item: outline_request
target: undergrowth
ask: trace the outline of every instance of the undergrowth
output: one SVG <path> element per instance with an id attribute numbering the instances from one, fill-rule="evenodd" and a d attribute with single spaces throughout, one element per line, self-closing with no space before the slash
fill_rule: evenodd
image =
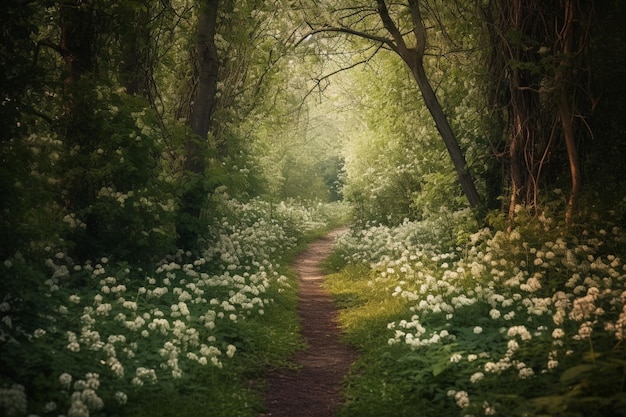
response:
<path id="1" fill-rule="evenodd" d="M 435 237 L 442 234 L 435 229 L 430 236 L 423 224 L 408 221 L 396 227 L 375 226 L 352 231 L 338 242 L 336 253 L 327 261 L 327 270 L 331 272 L 326 285 L 342 308 L 339 321 L 349 342 L 359 348 L 361 355 L 346 383 L 346 402 L 339 415 L 343 417 L 390 416 L 416 417 L 445 416 L 542 416 L 565 417 L 626 415 L 626 354 L 623 341 L 626 329 L 626 265 L 620 256 L 626 252 L 626 235 L 617 222 L 607 218 L 596 221 L 593 228 L 573 228 L 566 235 L 547 218 L 539 218 L 522 225 L 509 233 L 484 228 L 458 241 L 456 247 L 438 243 Z"/>
<path id="2" fill-rule="evenodd" d="M 167 254 L 157 264 L 141 263 L 137 259 L 102 258 L 78 262 L 60 249 L 51 245 L 45 249 L 48 259 L 41 263 L 18 254 L 0 263 L 0 415 L 8 417 L 35 416 L 120 416 L 251 417 L 263 412 L 263 375 L 268 368 L 286 366 L 291 353 L 303 347 L 296 310 L 297 287 L 294 275 L 288 266 L 295 255 L 310 241 L 338 222 L 343 211 L 337 204 L 308 207 L 295 202 L 273 206 L 261 200 L 238 202 L 221 189 L 213 198 L 221 216 L 214 219 L 203 232 L 204 244 L 197 253 L 181 250 Z"/>

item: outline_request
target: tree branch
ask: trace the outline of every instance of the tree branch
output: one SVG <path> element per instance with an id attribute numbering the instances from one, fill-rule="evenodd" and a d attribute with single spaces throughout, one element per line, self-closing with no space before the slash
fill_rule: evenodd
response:
<path id="1" fill-rule="evenodd" d="M 377 42 L 387 46 L 394 52 L 399 53 L 398 49 L 392 40 L 384 37 L 375 35 L 365 32 L 355 30 L 350 28 L 342 27 L 336 27 L 326 26 L 318 29 L 313 29 L 304 35 L 299 41 L 295 43 L 294 48 L 298 46 L 310 37 L 317 34 L 324 33 L 334 32 L 335 33 L 342 33 L 356 36 Z"/>
<path id="2" fill-rule="evenodd" d="M 336 70 L 322 76 L 313 80 L 317 83 L 313 87 L 309 89 L 302 99 L 303 104 L 307 97 L 311 95 L 316 88 L 319 87 L 322 81 L 325 81 L 335 75 L 342 72 L 347 71 L 361 65 L 367 64 L 383 47 L 383 45 L 379 45 L 373 53 L 368 57 L 345 67 Z"/>
<path id="3" fill-rule="evenodd" d="M 408 50 L 404 39 L 401 33 L 390 17 L 388 9 L 384 0 L 377 0 L 378 7 L 378 11 L 384 26 L 393 38 L 397 46 L 398 52 L 402 57 Z"/>

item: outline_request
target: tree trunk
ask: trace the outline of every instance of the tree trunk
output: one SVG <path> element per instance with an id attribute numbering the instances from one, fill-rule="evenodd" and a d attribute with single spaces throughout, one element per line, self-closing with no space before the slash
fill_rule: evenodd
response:
<path id="1" fill-rule="evenodd" d="M 589 24 L 593 10 L 593 2 L 574 0 L 563 0 L 559 2 L 548 2 L 540 0 L 500 0 L 490 4 L 490 12 L 496 13 L 495 20 L 490 14 L 487 20 L 492 38 L 492 72 L 502 85 L 508 85 L 507 96 L 493 100 L 499 107 L 508 110 L 511 195 L 508 219 L 513 226 L 516 205 L 533 207 L 536 213 L 540 212 L 537 195 L 544 183 L 540 177 L 545 164 L 549 163 L 551 158 L 559 162 L 566 161 L 571 178 L 571 190 L 565 214 L 565 224 L 570 225 L 581 188 L 581 170 L 576 141 L 575 118 L 578 113 L 576 95 L 578 90 L 590 97 L 590 93 L 586 90 L 584 78 L 588 72 L 588 66 L 584 66 L 588 47 Z M 566 150 L 566 160 L 557 154 L 556 133 L 562 134 Z M 552 179 L 557 171 L 551 168 Z"/>
<path id="2" fill-rule="evenodd" d="M 218 7 L 218 0 L 201 0 L 198 18 L 196 53 L 197 51 L 198 79 L 189 123 L 193 134 L 187 140 L 185 144 L 185 158 L 184 168 L 189 175 L 185 188 L 180 198 L 180 205 L 177 224 L 178 241 L 179 247 L 194 248 L 201 234 L 201 214 L 206 201 L 206 193 L 204 175 L 206 163 L 206 151 L 208 147 L 208 140 L 207 136 L 211 127 L 211 119 L 215 107 L 216 99 L 219 63 L 215 41 Z"/>
<path id="3" fill-rule="evenodd" d="M 60 10 L 61 34 L 60 46 L 66 68 L 67 74 L 65 81 L 67 85 L 74 84 L 84 73 L 95 71 L 95 53 L 94 49 L 96 36 L 93 8 L 75 0 L 65 0 L 61 2 Z"/>
<path id="4" fill-rule="evenodd" d="M 425 73 L 422 61 L 418 56 L 416 61 L 411 69 L 426 105 L 434 120 L 437 128 L 452 160 L 463 191 L 469 203 L 471 208 L 480 208 L 482 204 L 482 200 L 478 193 L 470 173 L 463 153 L 459 145 L 456 137 Z"/>
<path id="5" fill-rule="evenodd" d="M 466 160 L 455 135 L 428 79 L 423 66 L 423 58 L 427 44 L 426 39 L 426 29 L 421 15 L 420 4 L 418 0 L 409 0 L 409 8 L 413 25 L 412 33 L 415 43 L 415 47 L 408 47 L 405 41 L 404 36 L 390 17 L 387 6 L 384 0 L 377 0 L 378 12 L 384 26 L 394 39 L 395 43 L 395 50 L 409 67 L 417 83 L 425 103 L 432 116 L 453 163 L 463 191 L 471 208 L 482 208 L 482 202 L 467 166 Z"/>
<path id="6" fill-rule="evenodd" d="M 200 139 L 200 143 L 193 139 L 188 141 L 186 145 L 186 168 L 192 172 L 199 173 L 203 172 L 204 162 L 201 154 L 202 142 L 206 140 L 210 128 L 212 115 L 215 107 L 216 99 L 219 63 L 215 41 L 218 7 L 218 0 L 203 0 L 200 7 L 197 31 L 197 39 L 198 79 L 190 122 L 191 129 Z"/>
<path id="7" fill-rule="evenodd" d="M 555 78 L 555 84 L 557 87 L 557 108 L 563 131 L 564 141 L 565 141 L 571 178 L 571 187 L 569 200 L 565 215 L 565 222 L 568 227 L 571 223 L 581 186 L 580 181 L 580 167 L 577 147 L 575 140 L 575 134 L 573 120 L 573 113 L 567 97 L 566 84 L 567 72 L 570 67 L 568 60 L 572 51 L 573 35 L 572 26 L 576 20 L 574 15 L 575 11 L 575 6 L 571 0 L 566 0 L 564 8 L 564 19 L 559 41 L 562 45 L 563 59 L 558 68 Z"/>
<path id="8" fill-rule="evenodd" d="M 560 94 L 557 105 L 559 114 L 561 121 L 568 158 L 568 162 L 570 167 L 571 183 L 571 189 L 565 216 L 565 220 L 566 226 L 570 226 L 581 186 L 580 182 L 580 167 L 577 148 L 575 141 L 575 135 L 573 121 L 573 116 L 567 98 L 564 94 Z"/>

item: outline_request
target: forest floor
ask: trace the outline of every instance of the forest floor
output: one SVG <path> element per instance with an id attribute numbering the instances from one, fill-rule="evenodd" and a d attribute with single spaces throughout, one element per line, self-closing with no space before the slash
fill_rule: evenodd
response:
<path id="1" fill-rule="evenodd" d="M 341 341 L 341 332 L 337 325 L 337 308 L 332 299 L 322 286 L 324 275 L 320 268 L 320 264 L 331 252 L 334 239 L 341 229 L 332 232 L 311 244 L 308 249 L 296 258 L 293 267 L 298 275 L 298 309 L 301 331 L 306 343 L 306 349 L 297 352 L 293 358 L 294 369 L 280 369 L 270 372 L 268 379 L 268 391 L 266 397 L 267 417 L 331 417 L 338 409 L 342 402 L 342 384 L 349 369 L 357 357 L 356 352 Z"/>

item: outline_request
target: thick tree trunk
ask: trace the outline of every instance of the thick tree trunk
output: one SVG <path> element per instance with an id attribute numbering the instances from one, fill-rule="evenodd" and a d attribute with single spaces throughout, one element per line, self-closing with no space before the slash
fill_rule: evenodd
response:
<path id="1" fill-rule="evenodd" d="M 138 43 L 139 39 L 138 32 L 139 28 L 132 28 L 129 32 L 123 39 L 122 51 L 124 59 L 123 64 L 120 70 L 120 74 L 122 81 L 127 93 L 131 95 L 140 95 L 145 96 L 146 91 L 144 87 L 146 83 L 142 80 L 141 61 Z"/>
<path id="2" fill-rule="evenodd" d="M 190 122 L 191 129 L 202 141 L 206 140 L 210 127 L 212 115 L 215 107 L 216 99 L 219 64 L 215 39 L 217 22 L 218 0 L 205 0 L 201 2 L 198 20 L 197 35 L 198 82 Z M 201 144 L 194 140 L 189 140 L 186 147 L 187 159 L 186 168 L 193 172 L 199 173 L 203 172 L 204 163 L 201 150 Z"/>
<path id="3" fill-rule="evenodd" d="M 96 36 L 93 8 L 75 0 L 63 0 L 60 9 L 61 33 L 60 46 L 68 76 L 67 74 L 65 81 L 68 85 L 75 83 L 84 73 L 95 71 L 95 53 L 94 49 Z"/>
<path id="4" fill-rule="evenodd" d="M 211 126 L 211 120 L 215 106 L 216 99 L 219 63 L 215 39 L 217 24 L 218 0 L 201 0 L 198 18 L 196 52 L 197 52 L 198 78 L 189 124 L 194 135 L 188 138 L 185 147 L 185 161 L 184 168 L 190 174 L 185 189 L 180 198 L 179 218 L 177 222 L 178 241 L 179 247 L 194 248 L 201 234 L 201 215 L 207 196 L 204 186 L 204 175 L 206 163 L 206 151 L 208 147 L 208 136 Z"/>

